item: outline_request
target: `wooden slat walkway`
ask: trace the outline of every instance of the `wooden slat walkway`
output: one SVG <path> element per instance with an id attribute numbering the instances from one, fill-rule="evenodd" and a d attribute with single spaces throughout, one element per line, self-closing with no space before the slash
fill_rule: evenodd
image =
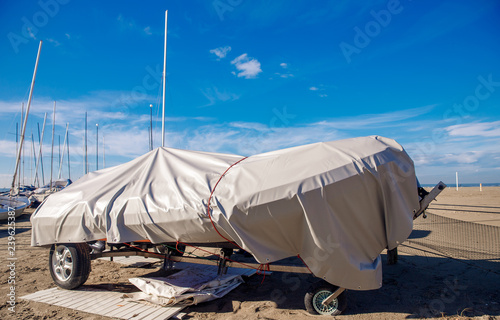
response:
<path id="1" fill-rule="evenodd" d="M 139 320 L 168 319 L 177 315 L 186 307 L 182 306 L 163 307 L 155 305 L 123 298 L 124 293 L 109 291 L 105 291 L 94 288 L 83 287 L 75 290 L 66 290 L 56 287 L 20 297 L 23 299 L 44 303 L 109 317 L 114 318 Z M 200 265 L 190 263 L 180 262 L 176 264 L 176 268 L 196 270 L 199 269 L 205 272 L 217 273 L 217 266 Z M 146 259 L 143 257 L 135 256 L 130 258 L 120 257 L 120 259 L 115 258 L 115 262 L 127 264 L 131 264 L 148 261 L 150 263 L 159 260 L 152 258 Z M 257 271 L 253 269 L 228 268 L 228 274 L 252 276 Z"/>
<path id="2" fill-rule="evenodd" d="M 149 320 L 156 319 L 168 319 L 178 314 L 185 306 L 163 307 L 131 301 L 128 301 L 122 298 L 124 293 L 107 291 L 101 291 L 93 289 L 88 289 L 66 290 L 58 288 L 52 288 L 21 297 L 23 299 L 35 301 L 86 312 L 119 319 Z"/>

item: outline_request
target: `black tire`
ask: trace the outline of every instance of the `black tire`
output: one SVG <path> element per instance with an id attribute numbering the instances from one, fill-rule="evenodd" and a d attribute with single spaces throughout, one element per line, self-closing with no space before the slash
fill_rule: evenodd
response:
<path id="1" fill-rule="evenodd" d="M 325 281 L 321 280 L 310 287 L 304 298 L 304 301 L 306 309 L 310 314 L 317 315 L 329 315 L 334 316 L 339 315 L 346 309 L 347 305 L 347 300 L 346 291 L 344 291 L 333 301 L 327 306 L 323 306 L 322 303 L 325 299 L 339 288 Z"/>
<path id="2" fill-rule="evenodd" d="M 90 249 L 87 243 L 71 243 L 69 244 L 57 244 L 52 245 L 49 255 L 49 269 L 53 280 L 55 284 L 64 289 L 72 290 L 78 287 L 85 283 L 89 276 L 91 269 Z"/>
<path id="3" fill-rule="evenodd" d="M 393 249 L 390 249 L 392 250 L 387 249 L 387 263 L 388 265 L 392 265 L 397 264 L 398 260 L 398 252 L 397 247 Z"/>

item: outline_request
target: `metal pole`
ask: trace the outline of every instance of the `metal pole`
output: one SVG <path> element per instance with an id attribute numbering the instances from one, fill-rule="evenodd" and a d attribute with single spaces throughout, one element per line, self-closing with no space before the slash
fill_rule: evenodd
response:
<path id="1" fill-rule="evenodd" d="M 153 104 L 150 104 L 150 151 L 153 150 L 153 135 L 152 118 L 152 112 Z"/>
<path id="2" fill-rule="evenodd" d="M 85 138 L 84 148 L 85 160 L 84 167 L 85 165 L 85 169 L 84 171 L 86 175 L 88 172 L 88 161 L 87 144 L 87 112 L 85 112 L 85 133 L 84 140 Z"/>
<path id="3" fill-rule="evenodd" d="M 167 46 L 167 26 L 168 10 L 166 10 L 165 13 L 165 27 L 164 48 L 164 58 L 163 79 L 163 86 L 162 107 L 162 147 L 166 146 L 165 145 L 165 102 L 166 72 L 166 68 Z"/>
<path id="4" fill-rule="evenodd" d="M 42 41 L 40 41 L 39 46 L 38 52 L 36 60 L 35 67 L 31 84 L 26 113 L 26 115 L 24 118 L 24 123 L 22 129 L 22 133 L 21 138 L 20 147 L 18 150 L 16 162 L 16 167 L 14 171 L 13 182 L 12 180 L 11 189 L 11 195 L 13 195 L 17 175 L 17 171 L 19 166 L 19 162 L 21 154 L 21 150 L 24 140 L 24 136 L 28 117 L 30 108 L 36 76 L 41 49 L 42 45 Z"/>
<path id="5" fill-rule="evenodd" d="M 70 179 L 71 181 L 70 168 L 70 154 L 69 147 L 70 149 L 69 142 L 69 134 L 67 131 L 67 138 L 66 136 L 67 142 L 67 148 L 68 164 L 68 179 Z"/>
<path id="6" fill-rule="evenodd" d="M 19 123 L 16 122 L 16 150 L 19 150 Z M 19 167 L 18 171 L 19 177 L 20 175 L 20 169 Z M 18 183 L 18 190 L 20 189 L 20 185 Z M 21 118 L 22 118 L 22 114 L 21 113 Z M 22 119 L 21 120 L 22 123 Z"/>
<path id="7" fill-rule="evenodd" d="M 20 189 L 22 187 L 20 186 L 25 184 L 25 150 L 24 146 L 20 149 L 22 149 L 22 158 L 21 156 L 22 161 L 19 176 L 19 181 L 18 183 L 19 187 L 19 191 Z M 21 116 L 23 117 L 24 112 L 24 103 L 22 103 L 22 109 Z M 22 120 L 24 119 L 22 117 Z M 20 122 L 24 123 L 23 122 L 23 121 Z"/>
<path id="8" fill-rule="evenodd" d="M 98 130 L 99 132 L 98 128 L 98 124 L 96 124 L 96 170 L 98 170 Z"/>
<path id="9" fill-rule="evenodd" d="M 66 141 L 68 134 L 69 123 L 67 123 L 66 130 L 65 139 L 63 145 L 63 149 L 60 158 L 60 162 L 58 175 L 58 179 L 61 179 L 62 171 L 63 161 L 66 144 Z M 68 156 L 68 160 L 69 162 L 69 158 Z"/>
<path id="10" fill-rule="evenodd" d="M 37 162 L 36 152 L 34 142 L 34 137 L 33 132 L 31 136 L 32 138 L 32 150 L 33 154 L 32 158 L 35 165 Z M 37 173 L 35 169 L 34 176 L 32 173 L 32 181 L 34 187 L 37 179 L 38 174 Z M 32 165 L 33 167 L 33 164 Z"/>
<path id="11" fill-rule="evenodd" d="M 458 174 L 458 172 L 456 172 L 456 191 L 459 191 Z"/>
<path id="12" fill-rule="evenodd" d="M 52 136 L 51 155 L 51 162 L 50 179 L 50 183 L 49 187 L 50 191 L 52 189 L 53 177 L 53 161 L 54 145 L 55 127 L 55 117 L 56 105 L 56 101 L 54 101 L 53 113 L 52 132 Z"/>
<path id="13" fill-rule="evenodd" d="M 105 167 L 105 137 L 103 134 L 103 170 Z"/>
<path id="14" fill-rule="evenodd" d="M 60 172 L 62 161 L 61 144 L 60 133 L 58 136 L 58 163 L 60 164 L 59 166 L 59 170 Z"/>
<path id="15" fill-rule="evenodd" d="M 43 186 L 44 184 L 44 179 L 43 162 L 42 153 L 43 139 L 46 121 L 47 117 L 47 113 L 45 113 L 44 117 L 43 128 L 41 136 L 40 135 L 40 130 L 39 125 L 37 122 L 38 127 L 39 147 L 39 152 L 38 161 L 37 161 L 35 170 L 37 173 L 38 175 L 38 166 L 39 162 L 41 166 L 42 184 Z M 40 178 L 38 177 L 37 183 L 38 181 L 38 188 L 40 185 Z"/>

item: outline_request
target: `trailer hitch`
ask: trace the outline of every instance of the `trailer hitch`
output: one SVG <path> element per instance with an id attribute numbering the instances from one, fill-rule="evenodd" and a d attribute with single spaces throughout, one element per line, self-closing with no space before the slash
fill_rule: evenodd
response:
<path id="1" fill-rule="evenodd" d="M 429 205 L 429 204 L 448 186 L 441 181 L 429 192 L 428 192 L 424 190 L 419 190 L 419 196 L 421 197 L 419 210 L 415 210 L 413 219 L 416 220 L 414 219 L 418 218 L 422 213 L 425 219 L 425 216 L 426 218 L 425 211 Z"/>

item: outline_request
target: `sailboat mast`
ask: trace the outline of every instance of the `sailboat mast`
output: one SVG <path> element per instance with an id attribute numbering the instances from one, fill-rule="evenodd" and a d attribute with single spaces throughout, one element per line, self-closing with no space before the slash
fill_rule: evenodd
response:
<path id="1" fill-rule="evenodd" d="M 35 176 L 39 178 L 37 180 L 38 182 L 38 186 L 40 186 L 40 179 L 38 176 L 38 166 L 40 162 L 41 167 L 42 185 L 44 185 L 44 180 L 43 161 L 42 152 L 43 140 L 45 128 L 46 121 L 47 117 L 47 113 L 45 113 L 44 118 L 43 127 L 41 137 L 40 134 L 40 129 L 38 124 L 37 123 L 38 127 L 39 147 L 39 152 L 38 159 L 36 163 L 36 166 L 35 171 L 37 172 L 37 176 Z"/>
<path id="2" fill-rule="evenodd" d="M 105 138 L 103 134 L 103 168 L 105 168 Z"/>
<path id="3" fill-rule="evenodd" d="M 69 123 L 68 122 L 66 128 L 65 141 L 64 139 L 62 154 L 60 151 L 60 162 L 58 175 L 58 179 L 61 179 L 62 171 L 63 162 L 64 154 L 66 146 L 66 141 L 68 134 Z M 68 160 L 69 162 L 69 158 L 68 156 Z"/>
<path id="4" fill-rule="evenodd" d="M 165 145 L 165 105 L 166 73 L 166 68 L 167 46 L 167 26 L 168 10 L 166 10 L 165 13 L 165 27 L 164 48 L 164 59 L 163 76 L 162 83 L 163 81 L 163 86 L 162 105 L 162 147 L 166 146 Z"/>
<path id="5" fill-rule="evenodd" d="M 34 136 L 32 132 L 31 136 L 32 144 L 32 162 L 34 162 L 30 165 L 31 171 L 33 168 L 33 164 L 36 164 L 37 162 L 36 151 L 34 141 Z M 37 175 L 36 169 L 33 176 L 33 171 L 31 174 L 31 180 L 34 187 L 37 179 Z"/>
<path id="6" fill-rule="evenodd" d="M 17 171 L 19 167 L 22 145 L 23 145 L 26 126 L 32 99 L 34 84 L 35 82 L 38 65 L 41 49 L 42 45 L 42 41 L 40 41 L 36 60 L 35 67 L 31 84 L 27 107 L 26 111 L 26 115 L 24 118 L 24 122 L 22 128 L 22 132 L 20 141 L 20 145 L 17 153 L 16 166 L 14 172 L 14 176 L 12 181 L 10 194 L 13 195 L 17 175 Z"/>
<path id="7" fill-rule="evenodd" d="M 100 125 L 96 124 L 96 169 L 97 171 L 99 167 L 98 164 L 98 142 L 99 138 L 98 140 L 99 132 L 99 126 Z"/>
<path id="8" fill-rule="evenodd" d="M 55 117 L 56 105 L 56 101 L 54 101 L 53 113 L 52 130 L 52 137 L 51 156 L 51 161 L 50 180 L 49 189 L 52 189 L 53 175 L 53 161 L 54 145 L 55 127 Z"/>
<path id="9" fill-rule="evenodd" d="M 16 150 L 20 149 L 19 148 L 19 123 L 16 122 Z M 20 175 L 20 167 L 18 171 L 19 177 Z M 20 186 L 18 183 L 18 187 L 20 190 Z M 22 112 L 21 114 L 21 119 L 22 117 Z M 21 121 L 22 123 L 22 118 Z"/>
<path id="10" fill-rule="evenodd" d="M 70 156 L 69 147 L 70 149 L 69 142 L 69 134 L 68 132 L 66 133 L 67 147 L 68 164 L 68 179 L 71 179 L 70 168 Z"/>
<path id="11" fill-rule="evenodd" d="M 154 150 L 153 149 L 153 135 L 152 118 L 152 112 L 153 106 L 154 105 L 150 104 L 150 129 L 149 133 L 150 137 L 149 142 L 150 140 L 150 151 Z"/>
<path id="12" fill-rule="evenodd" d="M 20 190 L 22 183 L 24 186 L 25 176 L 25 149 L 24 147 L 20 149 L 22 149 L 21 164 L 18 182 L 19 191 Z M 24 112 L 24 103 L 22 103 L 22 109 L 21 116 L 23 116 Z M 23 117 L 21 122 L 23 123 Z"/>
<path id="13" fill-rule="evenodd" d="M 87 145 L 87 112 L 85 112 L 85 131 L 84 140 L 85 138 L 84 145 L 84 149 L 85 159 L 84 164 L 85 168 L 84 170 L 84 174 L 87 174 L 88 172 L 88 162 Z"/>

